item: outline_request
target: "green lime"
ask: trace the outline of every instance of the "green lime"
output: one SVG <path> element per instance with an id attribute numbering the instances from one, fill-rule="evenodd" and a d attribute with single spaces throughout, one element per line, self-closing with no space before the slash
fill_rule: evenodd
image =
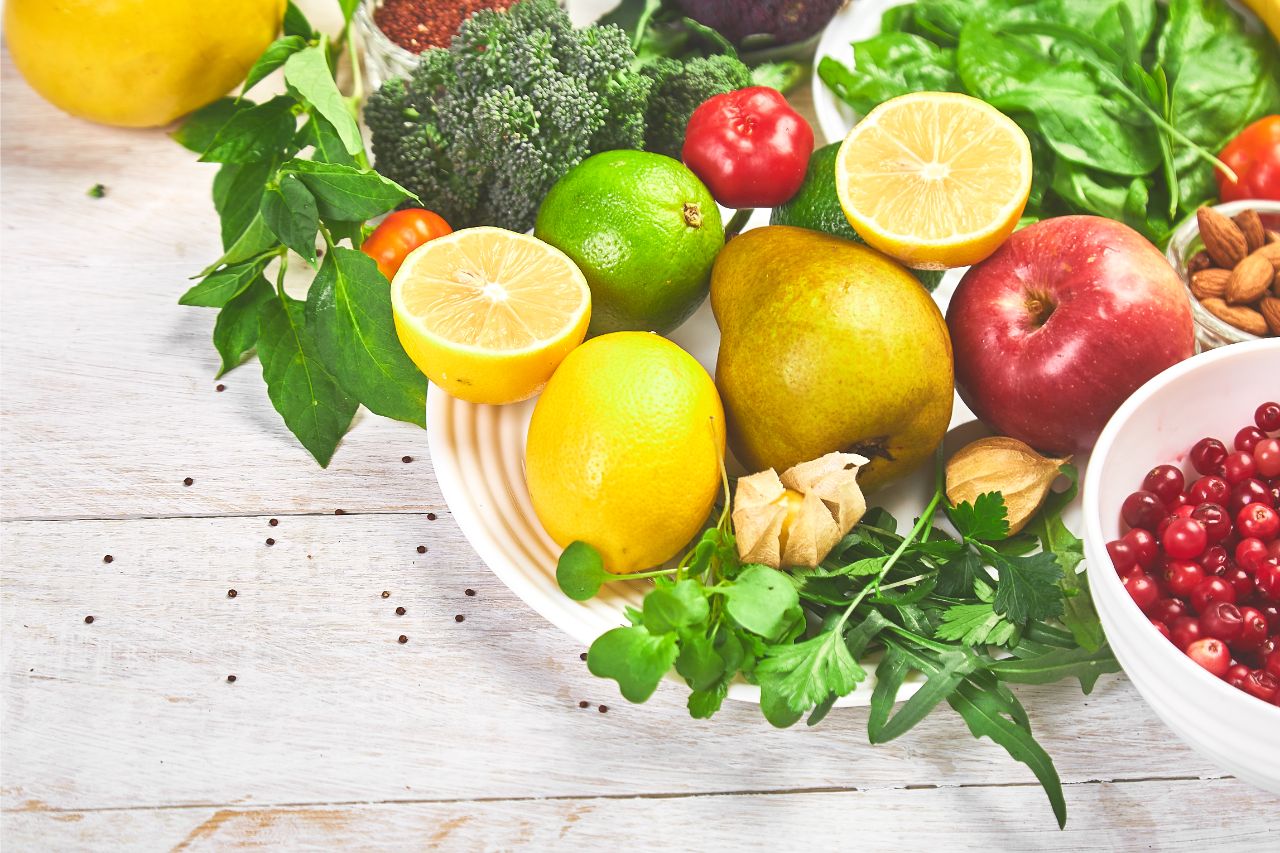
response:
<path id="1" fill-rule="evenodd" d="M 850 225 L 842 209 L 835 186 L 835 166 L 840 143 L 833 143 L 813 151 L 805 178 L 798 192 L 788 201 L 772 210 L 769 224 L 794 226 L 822 232 L 861 243 L 865 243 Z M 930 291 L 934 291 L 943 275 L 943 270 L 909 270 Z"/>
<path id="2" fill-rule="evenodd" d="M 676 159 L 648 152 L 619 150 L 599 153 L 578 164 L 554 185 L 539 208 L 534 235 L 566 253 L 585 274 L 592 293 L 592 312 L 588 334 L 595 335 L 624 330 L 670 332 L 697 309 L 707 295 L 713 261 L 725 242 L 720 212 L 708 190 L 691 171 Z"/>

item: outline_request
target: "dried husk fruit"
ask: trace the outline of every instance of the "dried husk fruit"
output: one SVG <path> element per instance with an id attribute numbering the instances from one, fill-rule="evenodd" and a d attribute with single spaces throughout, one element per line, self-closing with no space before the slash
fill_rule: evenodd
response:
<path id="1" fill-rule="evenodd" d="M 1010 536 L 1018 533 L 1043 505 L 1053 483 L 1060 473 L 1060 467 L 1070 459 L 1053 459 L 1042 456 L 1025 443 L 1012 438 L 995 436 L 974 441 L 953 455 L 946 464 L 946 494 L 951 503 L 974 502 L 980 494 L 1000 492 L 1006 505 Z"/>
<path id="2" fill-rule="evenodd" d="M 758 563 L 774 567 L 816 567 L 866 512 L 866 503 L 857 479 L 858 469 L 869 461 L 860 455 L 836 452 L 789 468 L 780 476 L 773 468 L 738 479 L 732 516 L 740 559 L 745 563 Z"/>

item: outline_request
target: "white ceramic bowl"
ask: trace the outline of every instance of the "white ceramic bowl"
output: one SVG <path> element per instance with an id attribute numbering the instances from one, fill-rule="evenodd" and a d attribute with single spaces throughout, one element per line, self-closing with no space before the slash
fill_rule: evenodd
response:
<path id="1" fill-rule="evenodd" d="M 1127 675 L 1153 710 L 1181 739 L 1232 774 L 1269 791 L 1280 793 L 1280 707 L 1262 702 L 1212 676 L 1159 634 L 1128 596 L 1108 557 L 1104 544 L 1121 536 L 1120 507 L 1126 495 L 1139 488 L 1145 473 L 1159 463 L 1183 464 L 1185 473 L 1193 473 L 1185 461 L 1190 446 L 1205 435 L 1229 439 L 1239 427 L 1249 422 L 1259 402 L 1280 399 L 1280 338 L 1224 346 L 1177 364 L 1150 380 L 1122 405 L 1101 433 L 1087 469 L 1083 492 L 1086 554 L 1088 559 L 1090 588 L 1110 644 Z"/>

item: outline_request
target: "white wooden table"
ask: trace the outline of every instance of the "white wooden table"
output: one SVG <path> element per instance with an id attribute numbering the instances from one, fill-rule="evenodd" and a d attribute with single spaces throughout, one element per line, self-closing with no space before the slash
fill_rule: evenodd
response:
<path id="1" fill-rule="evenodd" d="M 680 691 L 666 684 L 646 706 L 631 706 L 586 671 L 577 645 L 536 616 L 490 574 L 465 542 L 440 498 L 421 430 L 363 414 L 324 472 L 286 432 L 268 403 L 256 361 L 214 382 L 213 314 L 175 304 L 188 276 L 218 254 L 216 220 L 207 194 L 213 171 L 159 132 L 100 128 L 63 115 L 31 93 L 4 54 L 2 70 L 0 393 L 3 675 L 0 841 L 5 850 L 197 849 L 235 846 L 690 849 L 1278 849 L 1280 801 L 1225 776 L 1178 742 L 1120 676 L 1104 677 L 1090 698 L 1070 684 L 1019 690 L 1065 782 L 1070 824 L 1061 833 L 1032 774 L 944 709 L 889 746 L 867 746 L 864 709 L 836 710 L 818 729 L 771 730 L 754 707 L 730 703 L 712 723 L 689 720 Z M 85 195 L 95 182 L 108 188 L 101 201 Z"/>

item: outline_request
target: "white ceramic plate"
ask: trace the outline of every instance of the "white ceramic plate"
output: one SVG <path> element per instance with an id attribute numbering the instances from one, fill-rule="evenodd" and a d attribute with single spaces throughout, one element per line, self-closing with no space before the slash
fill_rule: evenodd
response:
<path id="1" fill-rule="evenodd" d="M 814 108 L 820 131 L 828 142 L 841 141 L 859 117 L 854 110 L 836 97 L 818 76 L 817 65 L 823 56 L 830 56 L 850 67 L 854 65 L 851 43 L 870 38 L 878 34 L 883 13 L 891 8 L 913 0 L 853 0 L 832 18 L 823 32 L 816 49 L 811 83 Z"/>

